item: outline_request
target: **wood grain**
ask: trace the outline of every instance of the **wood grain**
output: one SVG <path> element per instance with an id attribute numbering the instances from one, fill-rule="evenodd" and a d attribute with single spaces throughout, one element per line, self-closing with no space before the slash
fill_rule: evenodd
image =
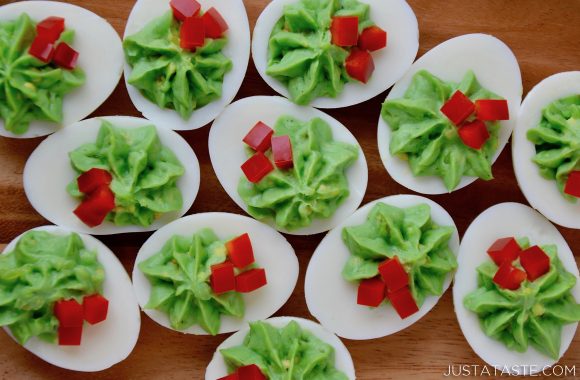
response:
<path id="1" fill-rule="evenodd" d="M 420 55 L 445 40 L 458 35 L 475 32 L 492 33 L 510 46 L 519 60 L 524 82 L 524 93 L 546 76 L 559 72 L 580 69 L 580 0 L 470 0 L 408 0 L 420 21 Z M 182 335 L 160 327 L 143 314 L 141 335 L 135 350 L 127 360 L 104 372 L 92 374 L 73 373 L 47 364 L 11 341 L 7 335 L 0 334 L 0 378 L 91 379 L 203 379 L 205 368 L 217 346 L 225 337 L 202 337 Z M 473 352 L 459 331 L 449 291 L 432 311 L 414 326 L 392 336 L 365 342 L 345 341 L 355 361 L 358 378 L 366 380 L 396 379 L 414 376 L 427 379 L 441 378 L 450 364 L 484 364 Z M 21 176 L 26 159 L 41 140 L 15 140 L 0 138 L 0 242 L 6 243 L 27 229 L 47 223 L 30 206 L 23 191 Z M 495 179 L 490 182 L 479 181 L 452 194 L 430 197 L 445 207 L 454 218 L 461 234 L 477 215 L 490 206 L 505 201 L 526 202 L 516 183 L 508 146 L 494 166 Z M 381 102 L 386 98 L 384 93 L 363 104 L 328 112 L 349 128 L 361 143 L 369 164 L 369 184 L 364 203 L 389 195 L 410 192 L 390 179 L 379 158 L 376 141 L 376 126 Z M 181 134 L 193 147 L 200 160 L 202 175 L 201 190 L 189 213 L 212 211 L 242 212 L 220 187 L 210 163 L 207 146 L 209 127 Z M 300 258 L 301 275 L 293 296 L 277 314 L 310 317 L 305 305 L 303 286 L 304 274 L 312 252 L 322 238 L 322 234 L 309 237 L 287 237 Z M 70 2 L 85 7 L 106 18 L 121 35 L 134 0 L 75 0 Z M 136 253 L 149 234 L 135 234 L 101 238 L 120 258 L 127 269 L 131 271 Z M 92 116 L 127 115 L 140 116 L 130 101 L 122 81 L 112 96 Z M 238 98 L 274 93 L 261 79 L 251 62 Z M 580 333 L 575 339 L 560 364 L 571 365 L 580 364 Z M 268 0 L 245 0 L 252 27 Z M 580 231 L 559 228 L 576 255 L 580 254 Z M 12 2 L 0 0 L 0 5 Z"/>

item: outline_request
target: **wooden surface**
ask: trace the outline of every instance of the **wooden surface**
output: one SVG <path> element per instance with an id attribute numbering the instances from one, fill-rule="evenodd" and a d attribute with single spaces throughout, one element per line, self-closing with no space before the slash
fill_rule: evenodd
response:
<path id="1" fill-rule="evenodd" d="M 418 18 L 420 30 L 420 45 L 419 56 L 436 45 L 454 36 L 476 32 L 492 33 L 510 46 L 519 60 L 524 82 L 524 94 L 543 78 L 558 72 L 580 69 L 580 0 L 408 0 Z M 73 373 L 47 364 L 17 345 L 5 333 L 0 333 L 0 378 L 97 379 L 203 379 L 205 368 L 217 346 L 226 336 L 204 337 L 182 335 L 159 326 L 143 314 L 141 334 L 136 348 L 127 360 L 104 372 L 92 374 Z M 359 379 L 372 380 L 418 376 L 422 378 L 442 378 L 450 364 L 484 364 L 473 352 L 460 331 L 453 309 L 451 295 L 449 290 L 434 309 L 420 321 L 404 331 L 382 339 L 361 342 L 345 341 L 353 357 Z M 21 176 L 26 159 L 41 140 L 15 140 L 0 138 L 0 243 L 6 243 L 26 230 L 47 222 L 30 207 L 23 190 Z M 461 234 L 478 214 L 494 204 L 507 201 L 526 202 L 516 183 L 508 146 L 493 167 L 495 179 L 489 182 L 479 181 L 450 195 L 430 197 L 447 209 L 455 220 Z M 387 195 L 411 192 L 390 179 L 379 158 L 376 141 L 376 126 L 381 104 L 385 97 L 384 93 L 363 104 L 329 112 L 351 130 L 363 147 L 369 166 L 369 185 L 363 204 Z M 199 130 L 181 133 L 192 145 L 200 161 L 202 179 L 200 191 L 190 213 L 211 211 L 242 212 L 222 189 L 211 167 L 207 146 L 209 126 Z M 305 305 L 303 287 L 304 274 L 311 255 L 323 235 L 308 237 L 288 237 L 300 259 L 300 277 L 293 296 L 277 315 L 310 317 Z M 122 34 L 133 0 L 70 0 L 104 17 Z M 134 234 L 101 238 L 119 257 L 130 273 L 136 253 L 149 234 Z M 131 103 L 122 80 L 115 92 L 92 116 L 115 115 L 140 116 Z M 237 98 L 275 93 L 261 80 L 251 61 L 247 75 Z M 577 333 L 572 345 L 560 363 L 567 365 L 580 364 L 580 333 Z M 268 0 L 245 0 L 251 27 Z M 580 255 L 580 231 L 559 228 L 576 255 Z M 0 0 L 1 5 L 12 1 Z"/>

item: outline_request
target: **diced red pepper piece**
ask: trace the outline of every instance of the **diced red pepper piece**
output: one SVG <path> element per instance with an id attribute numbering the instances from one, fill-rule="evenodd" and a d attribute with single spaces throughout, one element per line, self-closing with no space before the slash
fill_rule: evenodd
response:
<path id="1" fill-rule="evenodd" d="M 229 256 L 233 264 L 237 268 L 242 269 L 255 262 L 252 244 L 248 233 L 245 233 L 231 240 L 226 243 L 226 247 Z"/>
<path id="2" fill-rule="evenodd" d="M 459 138 L 460 137 L 464 144 L 474 149 L 479 150 L 486 142 L 489 139 L 490 135 L 484 122 L 479 120 L 475 120 L 464 124 L 458 129 Z"/>
<path id="3" fill-rule="evenodd" d="M 362 280 L 359 285 L 357 295 L 357 304 L 365 306 L 377 307 L 384 301 L 385 297 L 385 285 L 379 276 L 374 278 Z"/>
<path id="4" fill-rule="evenodd" d="M 378 270 L 389 292 L 394 292 L 409 285 L 409 277 L 404 268 L 396 255 L 392 258 L 386 260 L 379 264 Z"/>
<path id="5" fill-rule="evenodd" d="M 580 198 L 580 171 L 573 171 L 571 172 L 570 172 L 564 188 L 564 192 L 569 195 Z"/>
<path id="6" fill-rule="evenodd" d="M 94 227 L 100 225 L 104 220 L 108 213 L 112 211 L 115 207 L 115 196 L 108 186 L 101 186 L 95 190 L 84 200 L 80 204 L 74 211 L 78 218 L 90 227 Z"/>
<path id="7" fill-rule="evenodd" d="M 511 290 L 517 290 L 521 284 L 527 277 L 526 272 L 514 267 L 511 263 L 505 262 L 501 264 L 493 279 L 494 283 L 503 288 Z"/>
<path id="8" fill-rule="evenodd" d="M 518 258 L 521 251 L 521 249 L 516 239 L 512 237 L 507 237 L 496 240 L 488 249 L 487 252 L 492 259 L 496 265 L 500 266 L 503 262 L 507 262 L 511 263 Z"/>
<path id="9" fill-rule="evenodd" d="M 259 120 L 243 139 L 243 142 L 249 146 L 256 151 L 265 152 L 270 148 L 271 144 L 271 138 L 274 131 L 267 125 Z"/>
<path id="10" fill-rule="evenodd" d="M 65 28 L 65 18 L 52 16 L 45 19 L 38 23 L 36 27 L 37 35 L 46 40 L 53 43 L 59 39 L 61 34 Z"/>
<path id="11" fill-rule="evenodd" d="M 246 366 L 240 367 L 239 367 L 237 371 L 239 379 L 240 380 L 267 380 L 267 379 L 258 366 L 254 364 Z"/>
<path id="12" fill-rule="evenodd" d="M 75 69 L 76 65 L 78 59 L 79 53 L 67 44 L 63 42 L 58 44 L 55 50 L 52 61 L 57 65 L 63 68 L 70 70 Z"/>
<path id="13" fill-rule="evenodd" d="M 539 246 L 535 245 L 525 250 L 520 253 L 520 263 L 526 272 L 528 281 L 533 281 L 538 278 L 545 274 L 549 271 L 550 267 L 550 258 Z"/>
<path id="14" fill-rule="evenodd" d="M 108 186 L 112 181 L 112 175 L 106 170 L 98 168 L 93 168 L 81 174 L 77 179 L 78 188 L 80 192 L 87 194 L 91 193 L 99 187 L 104 185 Z"/>
<path id="15" fill-rule="evenodd" d="M 204 24 L 206 37 L 213 38 L 219 38 L 223 36 L 224 32 L 228 30 L 228 26 L 227 22 L 223 18 L 222 16 L 213 6 L 204 13 L 202 17 Z"/>
<path id="16" fill-rule="evenodd" d="M 375 68 L 374 62 L 371 54 L 367 51 L 353 48 L 350 54 L 347 58 L 345 62 L 345 67 L 347 72 L 349 76 L 363 83 L 367 83 Z"/>
<path id="17" fill-rule="evenodd" d="M 454 124 L 458 126 L 470 116 L 475 110 L 475 104 L 465 95 L 458 89 L 447 101 L 441 108 L 440 111 L 448 117 Z"/>
<path id="18" fill-rule="evenodd" d="M 63 327 L 77 327 L 83 325 L 84 317 L 83 306 L 74 299 L 68 300 L 60 300 L 55 303 L 54 308 L 54 313 L 56 317 L 59 321 L 59 325 Z"/>
<path id="19" fill-rule="evenodd" d="M 415 313 L 419 311 L 419 309 L 408 287 L 404 287 L 394 292 L 387 292 L 387 296 L 389 299 L 395 310 L 402 319 L 404 319 Z"/>
<path id="20" fill-rule="evenodd" d="M 258 151 L 243 164 L 242 163 L 241 168 L 248 180 L 253 183 L 257 183 L 259 182 L 274 169 L 274 167 L 270 160 L 261 152 Z"/>
<path id="21" fill-rule="evenodd" d="M 222 377 L 216 380 L 240 380 L 240 379 L 237 372 L 230 374 L 226 376 Z"/>
<path id="22" fill-rule="evenodd" d="M 358 16 L 337 16 L 332 18 L 331 27 L 330 29 L 332 37 L 332 42 L 334 45 L 346 47 L 347 46 L 353 46 L 357 44 L 358 40 Z"/>
<path id="23" fill-rule="evenodd" d="M 386 47 L 387 43 L 387 32 L 379 27 L 377 26 L 371 26 L 364 29 L 360 35 L 358 41 L 358 47 L 363 50 L 374 51 L 379 50 Z"/>
<path id="24" fill-rule="evenodd" d="M 195 0 L 170 0 L 170 7 L 172 8 L 173 14 L 176 19 L 180 21 L 185 21 L 185 19 L 191 17 L 195 15 L 200 11 L 201 7 L 200 3 Z"/>
<path id="25" fill-rule="evenodd" d="M 293 157 L 291 141 L 289 135 L 284 135 L 282 136 L 274 136 L 271 140 L 273 159 L 276 166 L 281 169 L 288 169 L 293 167 Z"/>
<path id="26" fill-rule="evenodd" d="M 84 297 L 83 302 L 84 319 L 89 323 L 94 325 L 95 324 L 105 321 L 107 317 L 108 311 L 109 302 L 106 298 L 99 294 L 95 294 L 93 295 Z"/>
<path id="27" fill-rule="evenodd" d="M 81 344 L 82 332 L 83 326 L 65 327 L 61 325 L 58 328 L 58 341 L 59 345 L 64 346 L 78 346 Z"/>
<path id="28" fill-rule="evenodd" d="M 476 117 L 480 120 L 509 120 L 509 110 L 507 100 L 503 99 L 480 99 L 475 101 L 475 107 Z"/>
<path id="29" fill-rule="evenodd" d="M 41 61 L 45 63 L 49 63 L 51 61 L 54 54 L 54 44 L 48 40 L 45 39 L 39 36 L 37 36 L 33 41 L 29 49 L 28 53 Z"/>
<path id="30" fill-rule="evenodd" d="M 236 284 L 235 291 L 242 293 L 246 293 L 251 292 L 260 288 L 266 285 L 267 281 L 265 269 L 261 268 L 255 268 L 236 275 Z"/>
<path id="31" fill-rule="evenodd" d="M 211 273 L 210 282 L 213 292 L 217 294 L 221 294 L 227 292 L 235 290 L 235 279 L 234 266 L 232 262 L 228 261 L 222 263 L 211 266 Z"/>
<path id="32" fill-rule="evenodd" d="M 204 25 L 203 21 L 201 17 L 194 16 L 186 19 L 182 24 L 180 30 L 180 44 L 181 48 L 189 50 L 195 50 L 195 48 L 200 47 L 204 45 L 205 37 L 205 32 Z"/>

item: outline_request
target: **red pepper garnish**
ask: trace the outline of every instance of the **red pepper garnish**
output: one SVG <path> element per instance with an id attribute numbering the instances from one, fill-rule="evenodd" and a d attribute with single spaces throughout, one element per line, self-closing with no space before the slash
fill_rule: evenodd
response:
<path id="1" fill-rule="evenodd" d="M 375 68 L 373 59 L 371 55 L 368 51 L 353 48 L 350 54 L 347 58 L 345 62 L 345 67 L 347 72 L 349 76 L 363 83 L 367 83 Z"/>
<path id="2" fill-rule="evenodd" d="M 70 70 L 75 69 L 76 65 L 78 59 L 79 53 L 67 44 L 61 41 L 56 48 L 52 59 L 55 64 L 63 68 Z"/>
<path id="3" fill-rule="evenodd" d="M 358 16 L 337 16 L 332 18 L 331 26 L 330 29 L 332 37 L 332 42 L 334 45 L 346 47 L 347 46 L 353 46 L 357 44 L 358 38 Z"/>
<path id="4" fill-rule="evenodd" d="M 510 263 L 517 259 L 521 251 L 521 249 L 516 239 L 512 237 L 507 237 L 496 240 L 488 249 L 487 252 L 494 262 L 499 266 L 506 261 Z"/>
<path id="5" fill-rule="evenodd" d="M 475 104 L 465 95 L 458 89 L 447 101 L 441 108 L 440 111 L 448 117 L 454 124 L 458 126 L 470 116 L 475 110 Z"/>
<path id="6" fill-rule="evenodd" d="M 58 344 L 62 346 L 79 346 L 81 343 L 82 334 L 83 326 L 65 327 L 61 325 L 58 328 Z"/>
<path id="7" fill-rule="evenodd" d="M 95 294 L 90 296 L 85 296 L 83 300 L 83 304 L 84 320 L 93 325 L 102 322 L 107 318 L 109 302 L 106 298 L 99 294 Z"/>
<path id="8" fill-rule="evenodd" d="M 56 17 L 52 16 L 45 19 L 38 23 L 36 27 L 37 35 L 41 37 L 49 42 L 53 43 L 59 39 L 61 34 L 65 28 L 65 19 L 61 17 Z"/>
<path id="9" fill-rule="evenodd" d="M 526 272 L 514 267 L 510 262 L 505 262 L 501 264 L 492 281 L 502 288 L 513 290 L 517 290 L 521 284 L 527 277 Z"/>
<path id="10" fill-rule="evenodd" d="M 495 120 L 509 120 L 509 110 L 507 100 L 503 99 L 481 99 L 475 101 L 475 107 L 476 117 L 480 120 L 490 121 Z"/>
<path id="11" fill-rule="evenodd" d="M 409 285 L 409 277 L 404 268 L 396 255 L 392 258 L 386 260 L 379 264 L 378 270 L 389 292 L 394 292 Z"/>
<path id="12" fill-rule="evenodd" d="M 520 253 L 520 263 L 526 272 L 529 281 L 533 281 L 538 278 L 545 274 L 549 271 L 550 267 L 550 258 L 539 246 L 535 245 L 525 250 Z"/>
<path id="13" fill-rule="evenodd" d="M 265 152 L 270 148 L 271 144 L 271 138 L 273 134 L 273 130 L 267 125 L 259 120 L 243 139 L 243 142 L 249 146 L 256 151 Z"/>
<path id="14" fill-rule="evenodd" d="M 387 296 L 389 299 L 393 307 L 400 317 L 404 319 L 417 312 L 419 309 L 408 287 L 404 287 L 394 292 L 387 292 Z"/>
<path id="15" fill-rule="evenodd" d="M 204 45 L 205 37 L 205 30 L 203 21 L 201 17 L 196 16 L 185 19 L 182 24 L 180 30 L 180 44 L 181 48 L 189 50 L 195 50 L 195 48 L 200 47 Z"/>
<path id="16" fill-rule="evenodd" d="M 236 292 L 245 293 L 251 292 L 260 288 L 267 284 L 266 271 L 262 268 L 255 268 L 237 275 L 235 279 L 236 281 L 235 288 Z"/>
<path id="17" fill-rule="evenodd" d="M 379 276 L 374 278 L 362 280 L 359 285 L 357 295 L 357 304 L 365 306 L 377 307 L 384 301 L 385 297 L 385 285 Z"/>
<path id="18" fill-rule="evenodd" d="M 387 43 L 387 32 L 379 27 L 377 26 L 371 26 L 364 29 L 360 35 L 358 41 L 358 47 L 363 50 L 374 51 L 379 50 L 386 47 Z"/>
<path id="19" fill-rule="evenodd" d="M 87 194 L 91 193 L 99 187 L 105 185 L 109 185 L 112 181 L 112 175 L 106 170 L 98 168 L 93 168 L 81 174 L 77 179 L 78 188 L 80 192 Z"/>
<path id="20" fill-rule="evenodd" d="M 580 198 L 580 172 L 578 169 L 577 171 L 573 171 L 569 173 L 566 183 L 565 182 L 564 192 L 569 195 Z"/>
<path id="21" fill-rule="evenodd" d="M 486 142 L 489 139 L 490 135 L 484 122 L 477 120 L 463 124 L 458 130 L 459 137 L 460 137 L 464 144 L 474 149 L 479 150 Z"/>
<path id="22" fill-rule="evenodd" d="M 272 137 L 271 142 L 273 158 L 275 164 L 278 168 L 283 169 L 288 169 L 293 167 L 293 155 L 291 141 L 289 135 L 284 135 L 282 136 L 276 136 Z"/>
<path id="23" fill-rule="evenodd" d="M 54 44 L 50 41 L 38 35 L 33 41 L 29 49 L 28 53 L 32 56 L 36 58 L 45 63 L 49 63 L 51 61 L 54 54 Z"/>
<path id="24" fill-rule="evenodd" d="M 249 235 L 245 233 L 231 240 L 226 243 L 226 248 L 228 252 L 230 259 L 235 267 L 241 269 L 246 267 L 251 264 L 255 261 L 252 245 Z"/>
<path id="25" fill-rule="evenodd" d="M 261 152 L 256 152 L 253 156 L 248 159 L 245 163 L 241 165 L 241 168 L 248 180 L 253 183 L 257 183 L 259 182 L 274 169 L 274 167 L 270 160 Z"/>
<path id="26" fill-rule="evenodd" d="M 237 371 L 239 379 L 240 380 L 267 380 L 267 379 L 258 366 L 254 364 L 246 366 L 240 367 L 239 367 Z"/>
<path id="27" fill-rule="evenodd" d="M 77 327 L 83 325 L 84 317 L 83 306 L 74 299 L 68 300 L 61 300 L 56 302 L 54 306 L 54 313 L 56 317 L 59 321 L 59 325 L 63 327 Z"/>
<path id="28" fill-rule="evenodd" d="M 211 271 L 210 282 L 213 292 L 217 294 L 221 294 L 227 292 L 235 290 L 235 279 L 234 266 L 232 262 L 228 261 L 222 263 L 211 266 Z"/>
<path id="29" fill-rule="evenodd" d="M 230 374 L 226 376 L 222 377 L 216 380 L 240 380 L 240 379 L 237 372 Z"/>
<path id="30" fill-rule="evenodd" d="M 100 225 L 104 220 L 108 213 L 112 211 L 115 207 L 115 196 L 108 186 L 100 186 L 86 198 L 80 204 L 74 211 L 78 218 L 90 227 L 94 227 Z"/>
<path id="31" fill-rule="evenodd" d="M 220 38 L 223 36 L 224 32 L 228 30 L 228 26 L 227 22 L 223 18 L 222 16 L 213 6 L 204 13 L 202 17 L 204 24 L 206 37 L 213 38 Z"/>
<path id="32" fill-rule="evenodd" d="M 170 7 L 172 8 L 173 14 L 176 19 L 180 21 L 185 21 L 186 18 L 191 17 L 197 14 L 201 7 L 200 3 L 195 0 L 170 0 Z"/>

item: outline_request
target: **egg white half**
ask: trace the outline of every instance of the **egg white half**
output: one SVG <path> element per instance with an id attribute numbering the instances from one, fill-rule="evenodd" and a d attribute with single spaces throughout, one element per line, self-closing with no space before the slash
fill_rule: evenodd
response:
<path id="1" fill-rule="evenodd" d="M 477 315 L 464 307 L 463 300 L 467 294 L 477 289 L 477 267 L 490 259 L 486 251 L 497 239 L 508 236 L 529 238 L 532 245 L 556 244 L 558 251 L 558 256 L 566 270 L 578 277 L 579 273 L 573 254 L 565 240 L 556 228 L 541 215 L 529 207 L 518 203 L 503 203 L 491 207 L 478 216 L 471 224 L 463 237 L 458 258 L 458 268 L 455 278 L 453 289 L 454 308 L 462 331 L 471 347 L 479 357 L 490 365 L 514 374 L 532 374 L 542 370 L 546 366 L 554 365 L 556 361 L 540 353 L 530 346 L 525 353 L 511 351 L 502 343 L 485 335 L 480 325 Z M 565 353 L 573 339 L 578 323 L 563 325 L 560 357 Z M 576 300 L 580 300 L 580 286 L 578 282 L 571 292 Z"/>
<path id="2" fill-rule="evenodd" d="M 499 142 L 498 147 L 492 159 L 492 164 L 497 159 L 505 146 L 515 126 L 522 95 L 522 83 L 520 69 L 515 56 L 508 46 L 498 39 L 490 35 L 480 34 L 469 34 L 450 39 L 438 45 L 419 58 L 395 85 L 387 96 L 386 100 L 401 98 L 408 88 L 415 73 L 423 69 L 446 81 L 460 82 L 467 70 L 473 70 L 480 84 L 487 89 L 504 98 L 508 101 L 510 120 L 500 122 Z M 434 176 L 416 176 L 412 173 L 409 163 L 391 155 L 389 151 L 389 146 L 391 138 L 391 129 L 381 116 L 379 116 L 377 137 L 380 156 L 387 171 L 396 182 L 414 191 L 425 194 L 441 194 L 449 192 L 440 177 Z M 459 184 L 453 191 L 460 189 L 474 182 L 478 178 L 464 176 Z"/>
<path id="3" fill-rule="evenodd" d="M 356 139 L 348 129 L 337 120 L 321 111 L 307 106 L 298 106 L 284 98 L 276 96 L 257 96 L 241 99 L 228 106 L 213 123 L 209 136 L 209 151 L 212 164 L 219 181 L 230 197 L 246 212 L 247 206 L 237 191 L 238 183 L 243 173 L 240 167 L 248 158 L 245 150 L 246 144 L 242 141 L 244 137 L 259 120 L 274 128 L 279 117 L 289 115 L 306 122 L 317 116 L 329 124 L 335 140 L 355 145 L 359 148 L 359 155 L 357 161 L 346 170 L 349 186 L 350 194 L 329 219 L 314 219 L 309 226 L 290 231 L 277 227 L 274 221 L 270 219 L 263 221 L 282 232 L 295 235 L 311 235 L 329 230 L 354 212 L 361 202 L 367 187 L 368 171 L 364 153 Z"/>
<path id="4" fill-rule="evenodd" d="M 0 7 L 0 22 L 15 20 L 22 13 L 26 13 L 37 23 L 50 16 L 56 16 L 65 18 L 66 28 L 74 30 L 75 34 L 74 40 L 71 46 L 79 52 L 77 66 L 85 72 L 86 80 L 84 84 L 73 91 L 65 95 L 63 105 L 63 122 L 59 125 L 55 123 L 36 121 L 31 122 L 29 129 L 25 134 L 16 135 L 4 129 L 4 122 L 0 119 L 0 136 L 16 138 L 29 138 L 43 136 L 50 134 L 61 128 L 85 118 L 100 106 L 112 93 L 120 79 L 124 60 L 121 39 L 111 25 L 103 18 L 88 10 L 78 6 L 61 2 L 51 1 L 19 1 Z"/>
<path id="5" fill-rule="evenodd" d="M 74 371 L 91 372 L 104 370 L 122 361 L 129 356 L 136 344 L 140 330 L 140 313 L 136 298 L 128 275 L 121 263 L 109 248 L 95 238 L 89 235 L 79 234 L 87 249 L 96 251 L 98 260 L 103 266 L 105 273 L 105 279 L 103 285 L 103 296 L 109 300 L 107 319 L 97 325 L 84 324 L 82 338 L 80 346 L 62 346 L 45 342 L 35 337 L 30 339 L 23 347 L 42 359 L 56 366 Z M 31 229 L 35 231 L 45 231 L 58 235 L 68 235 L 72 232 L 58 226 L 43 226 Z M 9 243 L 4 250 L 3 254 L 10 252 L 14 249 L 22 234 Z M 4 327 L 5 331 L 14 339 L 9 329 Z"/>
<path id="6" fill-rule="evenodd" d="M 552 102 L 565 97 L 580 93 L 580 71 L 574 71 L 555 74 L 541 81 L 529 92 L 523 102 L 519 112 L 517 126 L 513 132 L 512 143 L 512 158 L 515 172 L 518 183 L 527 200 L 531 205 L 554 223 L 570 228 L 580 229 L 580 201 L 573 203 L 565 199 L 559 191 L 555 180 L 549 180 L 542 177 L 537 166 L 532 160 L 536 152 L 534 144 L 527 139 L 526 135 L 529 130 L 538 126 L 542 116 L 542 110 Z"/>
<path id="7" fill-rule="evenodd" d="M 417 55 L 419 44 L 419 33 L 417 19 L 411 7 L 403 0 L 361 0 L 370 6 L 370 17 L 376 25 L 387 31 L 388 37 L 387 48 L 371 53 L 375 64 L 375 70 L 366 84 L 355 81 L 345 84 L 343 91 L 335 98 L 323 97 L 314 99 L 309 105 L 319 108 L 341 108 L 357 104 L 372 98 L 392 86 L 405 72 L 411 65 Z M 268 44 L 274 26 L 282 16 L 285 5 L 297 2 L 299 0 L 272 0 L 260 15 L 254 28 L 252 44 L 252 54 L 255 65 L 260 75 L 269 86 L 284 97 L 289 98 L 290 94 L 286 85 L 266 73 L 268 57 Z"/>
<path id="8" fill-rule="evenodd" d="M 427 296 L 418 312 L 405 319 L 401 319 L 392 306 L 383 304 L 377 308 L 366 307 L 357 304 L 357 285 L 346 281 L 341 274 L 343 268 L 350 256 L 350 252 L 342 239 L 341 234 L 344 227 L 358 225 L 365 222 L 369 213 L 374 205 L 379 202 L 385 203 L 400 208 L 404 208 L 426 203 L 430 206 L 432 220 L 442 226 L 452 226 L 455 230 L 448 245 L 456 256 L 459 249 L 459 237 L 455 223 L 445 209 L 438 204 L 424 197 L 412 195 L 393 195 L 372 202 L 362 207 L 327 234 L 316 249 L 311 259 L 307 269 L 305 281 L 305 293 L 307 306 L 311 314 L 326 328 L 344 338 L 356 340 L 363 340 L 379 338 L 395 333 L 408 327 L 416 322 L 431 310 L 439 300 L 441 296 Z M 447 275 L 443 289 L 443 293 L 447 290 L 453 277 L 452 273 Z"/>
<path id="9" fill-rule="evenodd" d="M 248 322 L 267 318 L 284 305 L 291 295 L 296 285 L 299 269 L 298 261 L 293 248 L 282 235 L 266 225 L 248 217 L 235 214 L 216 212 L 189 215 L 170 223 L 154 233 L 144 244 L 138 252 L 132 276 L 135 292 L 140 305 L 144 312 L 157 323 L 172 330 L 167 313 L 153 309 L 143 309 L 150 297 L 151 283 L 138 267 L 139 263 L 161 251 L 166 242 L 175 235 L 190 236 L 204 228 L 211 228 L 220 239 L 228 239 L 248 232 L 252 243 L 256 264 L 266 270 L 267 285 L 250 293 L 242 294 L 245 304 L 245 311 L 243 319 L 222 315 L 219 333 L 227 333 L 239 330 Z M 175 330 L 188 334 L 205 335 L 209 334 L 198 325 L 194 325 L 185 330 Z"/>
<path id="10" fill-rule="evenodd" d="M 57 132 L 43 141 L 30 156 L 25 166 L 23 176 L 24 188 L 29 201 L 39 214 L 53 223 L 74 231 L 96 235 L 104 235 L 155 230 L 185 214 L 191 206 L 196 197 L 199 188 L 200 178 L 199 164 L 196 156 L 189 144 L 180 136 L 170 129 L 157 126 L 157 133 L 162 144 L 174 153 L 185 169 L 184 175 L 178 179 L 177 184 L 182 194 L 183 204 L 181 210 L 163 214 L 148 227 L 143 227 L 134 225 L 124 226 L 117 226 L 111 222 L 106 220 L 99 226 L 91 228 L 84 224 L 73 212 L 81 201 L 67 194 L 66 186 L 78 176 L 72 167 L 68 154 L 82 145 L 95 142 L 100 128 L 102 120 L 107 120 L 115 126 L 123 128 L 134 128 L 147 125 L 153 125 L 150 121 L 140 118 L 121 116 L 111 116 L 84 120 Z"/>
<path id="11" fill-rule="evenodd" d="M 240 88 L 246 72 L 250 53 L 250 32 L 248 19 L 243 0 L 198 0 L 202 7 L 203 12 L 212 7 L 219 11 L 229 27 L 225 34 L 229 40 L 221 52 L 233 62 L 232 70 L 227 73 L 224 78 L 221 97 L 201 108 L 195 110 L 189 119 L 185 120 L 174 110 L 161 108 L 143 96 L 137 88 L 131 85 L 127 81 L 132 71 L 131 67 L 125 62 L 124 70 L 126 86 L 130 97 L 136 108 L 142 113 L 144 117 L 160 125 L 166 126 L 174 130 L 190 130 L 202 127 L 212 121 L 234 98 Z M 151 21 L 170 10 L 169 0 L 138 0 L 133 8 L 127 21 L 124 38 L 137 33 Z"/>
<path id="12" fill-rule="evenodd" d="M 296 317 L 275 317 L 264 320 L 276 328 L 282 328 L 292 321 L 296 322 L 304 329 L 315 335 L 315 336 L 333 347 L 335 351 L 335 367 L 339 370 L 346 374 L 349 380 L 356 380 L 354 365 L 350 354 L 348 350 L 338 337 L 320 325 L 310 320 Z M 228 374 L 227 367 L 223 358 L 219 351 L 223 349 L 229 348 L 243 344 L 244 339 L 249 331 L 249 326 L 247 325 L 231 336 L 218 346 L 211 361 L 206 369 L 205 380 L 215 380 Z"/>

